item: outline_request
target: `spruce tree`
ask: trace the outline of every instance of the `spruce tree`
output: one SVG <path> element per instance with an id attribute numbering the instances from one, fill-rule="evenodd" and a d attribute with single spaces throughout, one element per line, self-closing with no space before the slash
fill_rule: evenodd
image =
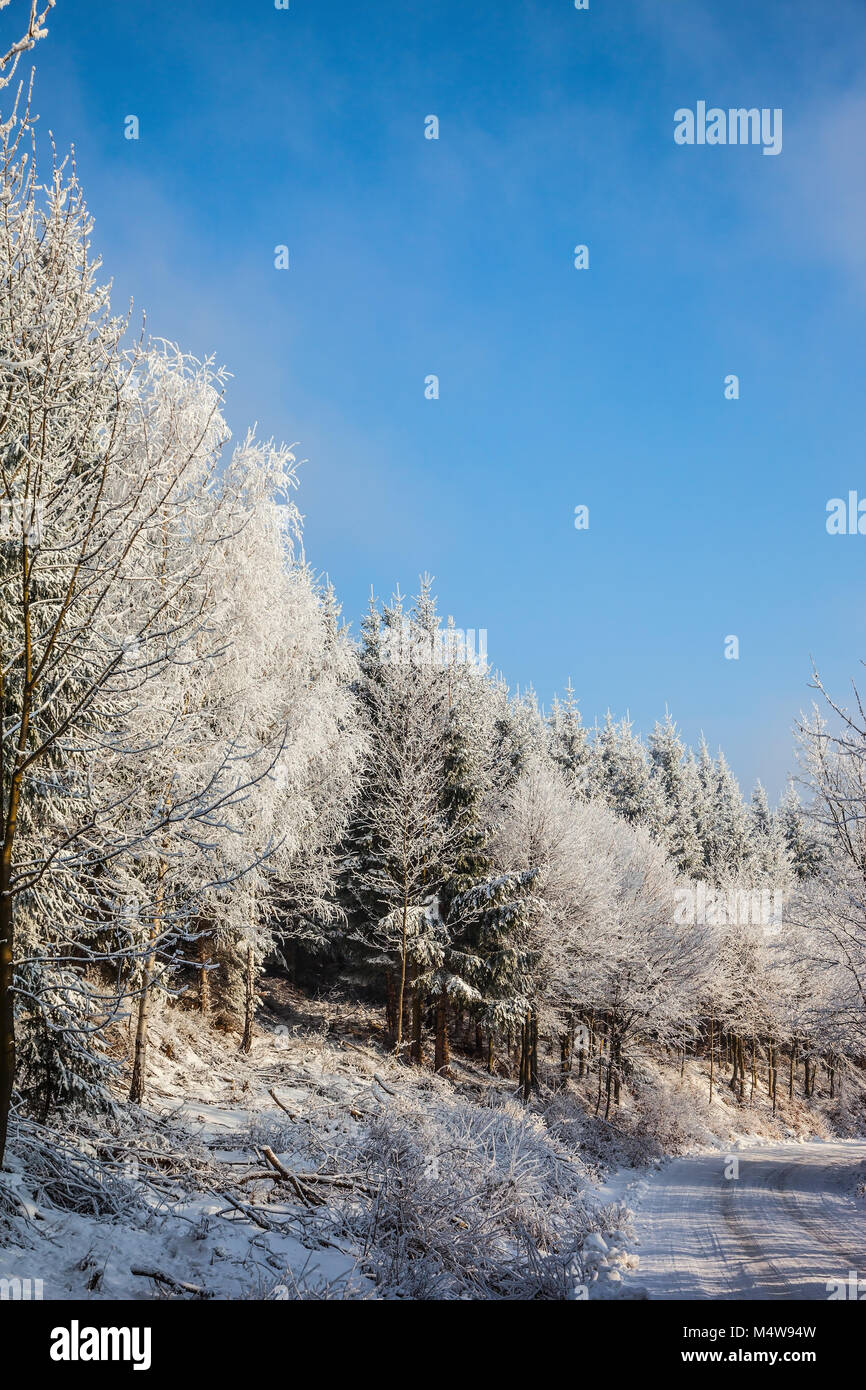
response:
<path id="1" fill-rule="evenodd" d="M 569 679 L 564 702 L 554 699 L 552 712 L 549 721 L 549 747 L 553 759 L 562 769 L 575 795 L 582 799 L 588 799 L 591 794 L 591 786 L 589 774 L 591 755 L 588 733 L 582 722 L 573 686 Z"/>

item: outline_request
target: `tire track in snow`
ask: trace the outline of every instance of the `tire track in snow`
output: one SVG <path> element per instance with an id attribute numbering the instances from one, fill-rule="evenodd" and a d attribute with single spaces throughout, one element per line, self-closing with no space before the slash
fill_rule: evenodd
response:
<path id="1" fill-rule="evenodd" d="M 739 1178 L 724 1178 L 725 1152 L 675 1160 L 648 1181 L 645 1199 L 636 1220 L 640 1244 L 640 1267 L 636 1276 L 651 1298 L 740 1300 L 827 1299 L 827 1280 L 846 1278 L 851 1269 L 866 1277 L 866 1204 L 853 1197 L 854 1174 L 866 1161 L 866 1142 L 792 1144 L 731 1150 L 739 1161 Z"/>

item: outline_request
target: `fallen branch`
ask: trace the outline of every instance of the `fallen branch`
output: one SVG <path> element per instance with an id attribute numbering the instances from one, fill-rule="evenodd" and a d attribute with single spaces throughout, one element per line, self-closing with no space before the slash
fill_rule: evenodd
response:
<path id="1" fill-rule="evenodd" d="M 325 1199 L 316 1194 L 307 1191 L 303 1184 L 299 1175 L 292 1174 L 284 1166 L 268 1146 L 263 1146 L 262 1152 L 265 1159 L 276 1171 L 280 1179 L 289 1183 L 301 1201 L 306 1205 L 311 1206 L 324 1204 Z"/>
<path id="2" fill-rule="evenodd" d="M 201 1299 L 209 1299 L 214 1296 L 211 1292 L 197 1285 L 180 1280 L 160 1270 L 135 1267 L 131 1267 L 131 1275 L 149 1278 L 159 1284 L 167 1287 L 177 1292 L 188 1294 Z"/>
<path id="3" fill-rule="evenodd" d="M 375 1195 L 375 1191 L 360 1174 L 324 1174 L 315 1172 L 293 1173 L 286 1168 L 269 1147 L 265 1146 L 262 1151 L 264 1157 L 276 1171 L 278 1180 L 289 1182 L 298 1192 L 302 1191 L 305 1198 L 320 1205 L 325 1199 L 318 1194 L 307 1192 L 307 1186 L 318 1184 L 351 1190 L 363 1190 L 369 1195 Z M 249 1175 L 248 1180 L 257 1175 Z M 260 1176 L 272 1176 L 268 1174 Z"/>
<path id="4" fill-rule="evenodd" d="M 392 1096 L 397 1096 L 398 1092 L 387 1084 L 378 1073 L 374 1073 L 374 1079 L 386 1093 Z"/>
<path id="5" fill-rule="evenodd" d="M 290 1110 L 288 1108 L 278 1097 L 273 1089 L 269 1089 L 268 1093 L 272 1098 L 280 1109 L 284 1111 L 293 1121 L 298 1121 L 301 1117 Z"/>
<path id="6" fill-rule="evenodd" d="M 263 1218 L 250 1207 L 234 1198 L 226 1191 L 221 1194 L 213 1194 L 219 1200 L 225 1200 L 235 1209 L 262 1229 L 271 1232 L 278 1231 L 279 1227 Z"/>

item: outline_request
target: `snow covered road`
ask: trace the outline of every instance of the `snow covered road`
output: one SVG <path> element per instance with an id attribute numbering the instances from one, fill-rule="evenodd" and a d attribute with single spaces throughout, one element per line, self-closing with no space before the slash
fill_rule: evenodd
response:
<path id="1" fill-rule="evenodd" d="M 857 1180 L 866 1174 L 866 1141 L 835 1141 L 770 1145 L 675 1160 L 649 1179 L 636 1219 L 640 1265 L 636 1278 L 652 1299 L 828 1300 L 828 1280 L 847 1280 L 853 1270 L 863 1282 L 859 1295 L 866 1298 L 866 1200 L 854 1196 Z M 725 1177 L 733 1159 L 738 1161 L 738 1177 Z"/>

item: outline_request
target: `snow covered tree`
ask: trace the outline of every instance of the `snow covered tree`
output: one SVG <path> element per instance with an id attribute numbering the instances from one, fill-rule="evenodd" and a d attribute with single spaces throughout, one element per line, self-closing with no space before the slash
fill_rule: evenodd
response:
<path id="1" fill-rule="evenodd" d="M 9 86 L 16 72 L 21 56 L 32 49 L 37 41 L 47 36 L 48 31 L 45 22 L 50 11 L 54 6 L 57 0 L 44 0 L 40 8 L 40 0 L 29 0 L 29 16 L 26 29 L 17 40 L 11 43 L 6 51 L 0 58 L 0 90 Z M 0 0 L 0 10 L 7 8 L 12 0 Z"/>
<path id="2" fill-rule="evenodd" d="M 791 867 L 783 828 L 776 814 L 771 810 L 764 787 L 760 781 L 756 784 L 751 801 L 751 834 L 750 855 L 752 863 L 752 875 L 768 884 L 786 885 L 791 878 Z"/>
<path id="3" fill-rule="evenodd" d="M 633 730 L 629 717 L 615 723 L 609 711 L 603 726 L 597 733 L 593 748 L 591 777 L 594 785 L 608 806 L 631 824 L 644 824 L 651 833 L 660 833 L 664 822 L 664 810 L 657 783 L 651 778 L 646 749 Z"/>
<path id="4" fill-rule="evenodd" d="M 218 412 L 219 380 L 198 394 L 194 412 L 180 409 L 183 392 L 167 390 L 159 353 L 121 347 L 125 324 L 111 317 L 108 292 L 97 283 L 99 265 L 89 254 L 90 223 L 78 183 L 59 163 L 44 188 L 23 148 L 26 126 L 6 125 L 0 161 L 0 257 L 5 290 L 0 307 L 0 386 L 5 404 L 0 452 L 0 488 L 9 523 L 0 558 L 0 697 L 2 725 L 0 892 L 0 1155 L 3 1148 L 15 1074 L 15 921 L 26 922 L 27 1018 L 38 1018 L 40 991 L 86 991 L 89 959 L 106 960 L 107 920 L 120 911 L 124 890 L 118 857 L 130 844 L 123 797 L 101 775 L 101 762 L 136 744 L 134 689 L 130 692 L 129 659 L 148 677 L 183 659 L 202 624 L 200 604 L 185 597 L 203 592 L 203 545 L 169 544 L 164 537 L 219 535 L 219 512 L 209 506 L 207 479 L 215 476 L 223 427 Z M 74 981 L 51 974 L 51 960 L 77 961 Z M 161 576 L 152 555 L 171 550 L 174 568 Z M 110 1022 L 112 1001 L 100 997 L 98 1011 Z"/>
<path id="5" fill-rule="evenodd" d="M 714 883 L 722 877 L 745 876 L 751 867 L 750 817 L 737 782 L 721 749 L 714 763 L 702 735 L 697 761 L 698 775 L 702 793 L 699 811 L 699 832 L 704 846 L 704 860 L 708 876 Z"/>
<path id="6" fill-rule="evenodd" d="M 648 740 L 651 776 L 658 788 L 663 820 L 662 839 L 681 873 L 688 878 L 697 878 L 703 870 L 703 852 L 699 829 L 699 814 L 701 788 L 693 753 L 686 751 L 674 722 L 668 712 L 664 724 L 657 722 Z"/>
<path id="7" fill-rule="evenodd" d="M 583 1000 L 605 1019 L 608 1037 L 608 1057 L 605 1090 L 605 1115 L 618 1101 L 631 1039 L 638 1036 L 670 1046 L 695 1019 L 699 986 L 708 962 L 706 929 L 696 921 L 678 922 L 674 911 L 676 880 L 674 867 L 661 844 L 642 826 L 634 826 L 593 806 L 586 811 L 593 874 L 592 895 L 595 905 L 586 918 L 592 931 L 581 931 L 572 946 L 581 959 Z M 599 1055 L 599 1097 L 602 1060 Z"/>
<path id="8" fill-rule="evenodd" d="M 576 795 L 586 799 L 591 795 L 590 773 L 591 753 L 588 732 L 582 723 L 578 705 L 573 687 L 570 680 L 566 688 L 565 700 L 554 699 L 552 711 L 548 721 L 551 756 L 564 771 Z"/>
<path id="9" fill-rule="evenodd" d="M 384 971 L 389 1025 L 398 1051 L 402 1048 L 404 1006 L 412 961 L 421 970 L 444 960 L 439 894 L 452 871 L 457 835 L 446 814 L 447 686 L 441 666 L 429 662 L 425 651 L 430 632 L 419 622 L 419 612 L 405 614 L 399 593 L 384 610 L 382 630 L 370 619 L 367 626 L 382 656 L 377 664 L 369 647 L 361 654 L 361 700 L 368 743 L 356 815 L 351 828 L 351 850 L 347 865 L 360 907 L 351 936 L 370 964 Z"/>
<path id="10" fill-rule="evenodd" d="M 792 780 L 789 780 L 777 811 L 789 858 L 797 878 L 801 880 L 808 878 L 818 871 L 823 855 L 822 838 L 811 824 Z"/>
<path id="11" fill-rule="evenodd" d="M 802 775 L 810 794 L 810 817 L 826 847 L 815 873 L 803 878 L 797 901 L 798 922 L 810 931 L 815 973 L 838 972 L 836 1015 L 861 1048 L 866 1031 L 866 720 L 860 695 L 855 685 L 852 710 L 841 705 L 829 695 L 816 672 L 813 683 L 823 698 L 828 712 L 825 717 L 815 704 L 810 713 L 801 716 L 797 728 Z"/>

